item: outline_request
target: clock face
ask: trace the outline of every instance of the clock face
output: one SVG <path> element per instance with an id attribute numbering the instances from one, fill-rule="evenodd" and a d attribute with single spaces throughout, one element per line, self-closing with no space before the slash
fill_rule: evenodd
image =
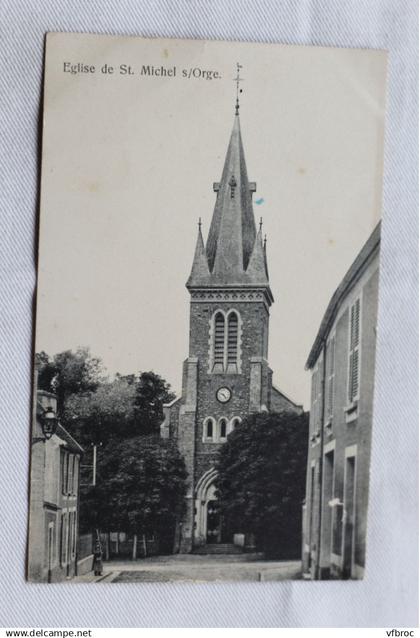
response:
<path id="1" fill-rule="evenodd" d="M 231 391 L 230 389 L 226 387 L 222 387 L 217 390 L 216 396 L 219 402 L 223 403 L 227 403 L 230 400 L 231 396 Z"/>

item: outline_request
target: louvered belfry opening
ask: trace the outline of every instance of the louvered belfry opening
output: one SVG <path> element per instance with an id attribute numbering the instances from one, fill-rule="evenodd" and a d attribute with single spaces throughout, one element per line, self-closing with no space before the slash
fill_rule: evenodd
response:
<path id="1" fill-rule="evenodd" d="M 224 352 L 225 330 L 225 318 L 223 314 L 219 312 L 215 315 L 214 330 L 214 365 L 215 369 L 223 370 L 224 366 Z"/>
<path id="2" fill-rule="evenodd" d="M 228 318 L 228 350 L 227 357 L 228 369 L 233 366 L 237 367 L 238 343 L 238 318 L 236 313 L 232 312 Z"/>

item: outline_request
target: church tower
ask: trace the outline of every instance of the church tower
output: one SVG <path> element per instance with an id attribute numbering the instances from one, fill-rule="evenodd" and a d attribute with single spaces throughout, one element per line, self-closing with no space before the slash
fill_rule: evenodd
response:
<path id="1" fill-rule="evenodd" d="M 166 408 L 166 419 L 162 429 L 163 435 L 174 437 L 184 458 L 189 476 L 186 515 L 180 530 L 179 548 L 181 552 L 189 552 L 202 545 L 233 542 L 220 519 L 215 494 L 215 462 L 218 451 L 233 429 L 240 426 L 242 419 L 251 412 L 271 411 L 273 393 L 272 373 L 267 361 L 269 321 L 269 312 L 273 299 L 269 283 L 265 244 L 262 235 L 262 223 L 256 230 L 252 202 L 252 197 L 257 185 L 248 178 L 240 126 L 239 105 L 237 100 L 232 131 L 220 182 L 213 183 L 216 201 L 206 245 L 203 239 L 200 220 L 192 268 L 186 286 L 190 294 L 190 329 L 189 354 L 183 366 L 182 396 Z M 278 390 L 276 396 L 288 401 Z"/>

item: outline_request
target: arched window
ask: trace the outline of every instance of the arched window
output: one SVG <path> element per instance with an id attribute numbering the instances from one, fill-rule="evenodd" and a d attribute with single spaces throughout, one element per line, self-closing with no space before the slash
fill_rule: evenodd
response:
<path id="1" fill-rule="evenodd" d="M 226 315 L 223 310 L 218 310 L 214 314 L 210 323 L 210 337 L 209 370 L 210 373 L 229 373 L 236 374 L 241 372 L 240 367 L 240 350 L 239 346 L 241 331 L 241 320 L 239 314 L 233 310 L 228 311 Z"/>
<path id="2" fill-rule="evenodd" d="M 206 442 L 213 441 L 213 440 L 215 429 L 215 423 L 213 417 L 209 417 L 204 420 L 203 429 L 203 441 L 208 441 Z"/>
<path id="3" fill-rule="evenodd" d="M 228 324 L 227 347 L 227 368 L 228 372 L 237 372 L 238 343 L 238 317 L 235 312 L 231 312 L 228 316 Z"/>
<path id="4" fill-rule="evenodd" d="M 218 312 L 215 317 L 214 322 L 214 370 L 222 372 L 224 369 L 224 361 L 225 339 L 225 319 L 224 315 L 220 312 Z"/>
<path id="5" fill-rule="evenodd" d="M 240 417 L 235 417 L 231 419 L 229 431 L 233 431 L 234 430 L 240 425 L 241 421 Z"/>
<path id="6" fill-rule="evenodd" d="M 226 439 L 227 433 L 227 421 L 225 418 L 221 418 L 219 422 L 219 438 L 222 439 Z"/>

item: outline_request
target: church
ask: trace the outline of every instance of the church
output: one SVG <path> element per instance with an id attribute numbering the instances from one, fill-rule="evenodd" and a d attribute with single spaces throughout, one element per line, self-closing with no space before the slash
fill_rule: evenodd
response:
<path id="1" fill-rule="evenodd" d="M 269 281 L 265 240 L 262 235 L 262 222 L 257 230 L 251 201 L 257 185 L 248 178 L 240 126 L 239 103 L 237 98 L 232 130 L 220 182 L 213 183 L 216 201 L 206 244 L 203 239 L 200 220 L 192 268 L 186 286 L 190 294 L 190 325 L 189 354 L 183 365 L 182 395 L 164 407 L 165 417 L 161 430 L 162 436 L 175 439 L 184 458 L 188 475 L 185 516 L 180 526 L 176 551 L 183 553 L 214 548 L 215 543 L 229 551 L 233 538 L 232 530 L 225 529 L 218 508 L 215 481 L 216 477 L 215 462 L 218 451 L 234 428 L 241 428 L 241 421 L 250 413 L 269 411 L 302 413 L 302 407 L 295 404 L 272 384 L 272 372 L 268 363 L 269 319 L 270 308 L 274 300 Z"/>

